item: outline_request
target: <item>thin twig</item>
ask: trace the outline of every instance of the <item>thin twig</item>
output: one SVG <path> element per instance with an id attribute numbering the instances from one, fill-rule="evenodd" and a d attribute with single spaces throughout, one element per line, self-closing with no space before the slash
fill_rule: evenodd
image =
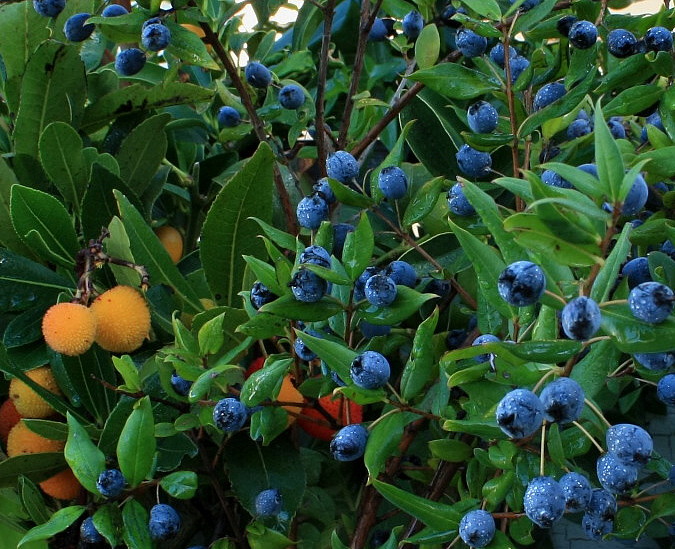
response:
<path id="1" fill-rule="evenodd" d="M 317 92 L 316 103 L 316 132 L 318 161 L 318 168 L 322 177 L 326 177 L 326 159 L 327 155 L 326 146 L 325 115 L 325 97 L 329 52 L 335 4 L 336 0 L 328 0 L 323 11 L 324 18 L 322 42 L 318 70 Z"/>

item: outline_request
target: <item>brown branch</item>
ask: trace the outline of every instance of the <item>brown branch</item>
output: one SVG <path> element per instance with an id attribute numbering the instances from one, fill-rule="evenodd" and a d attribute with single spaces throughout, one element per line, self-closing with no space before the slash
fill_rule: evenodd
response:
<path id="1" fill-rule="evenodd" d="M 509 110 L 509 114 L 511 129 L 513 136 L 511 147 L 513 170 L 513 177 L 517 178 L 520 176 L 519 151 L 518 130 L 516 116 L 515 101 L 513 91 L 512 73 L 510 63 L 510 38 L 513 30 L 513 26 L 517 20 L 517 12 L 510 27 L 504 29 L 504 60 L 506 93 Z M 521 212 L 524 208 L 523 199 L 516 195 L 516 211 Z"/>
<path id="2" fill-rule="evenodd" d="M 335 4 L 336 0 L 329 0 L 323 10 L 324 17 L 322 42 L 319 63 L 317 86 L 316 111 L 316 121 L 315 119 L 318 160 L 318 168 L 322 177 L 326 177 L 326 160 L 327 156 L 326 145 L 325 110 L 325 97 L 329 51 Z"/>

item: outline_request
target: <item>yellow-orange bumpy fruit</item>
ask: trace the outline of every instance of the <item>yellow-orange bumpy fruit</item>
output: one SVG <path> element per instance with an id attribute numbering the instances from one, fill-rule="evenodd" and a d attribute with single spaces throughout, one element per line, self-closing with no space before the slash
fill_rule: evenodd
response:
<path id="1" fill-rule="evenodd" d="M 45 418 L 53 414 L 55 409 L 25 383 L 17 378 L 11 380 L 9 387 L 9 396 L 21 416 L 27 418 Z M 29 378 L 55 395 L 60 395 L 61 392 L 54 377 L 51 368 L 45 366 L 26 372 L 26 374 Z"/>
<path id="2" fill-rule="evenodd" d="M 76 356 L 85 353 L 93 344 L 96 331 L 96 319 L 90 309 L 80 303 L 57 303 L 47 310 L 42 321 L 42 331 L 45 341 L 54 351 L 71 356 Z"/>
<path id="3" fill-rule="evenodd" d="M 63 450 L 65 445 L 65 441 L 54 440 L 48 439 L 35 433 L 28 428 L 23 421 L 19 421 L 9 432 L 7 444 L 7 453 L 8 457 L 12 457 L 29 454 L 51 452 L 58 452 Z"/>
<path id="4" fill-rule="evenodd" d="M 77 498 L 82 492 L 83 488 L 75 476 L 70 468 L 69 468 L 47 479 L 39 484 L 40 488 L 48 495 L 60 500 L 69 500 Z"/>
<path id="5" fill-rule="evenodd" d="M 150 324 L 150 311 L 144 298 L 138 290 L 129 286 L 119 285 L 105 292 L 95 299 L 90 307 L 96 318 L 96 333 L 95 340 L 102 348 L 115 353 L 128 353 L 134 351 L 140 347 L 149 334 Z"/>
<path id="6" fill-rule="evenodd" d="M 176 263 L 181 259 L 183 252 L 183 239 L 181 233 L 175 228 L 169 225 L 165 225 L 155 229 L 154 231 L 174 263 Z"/>

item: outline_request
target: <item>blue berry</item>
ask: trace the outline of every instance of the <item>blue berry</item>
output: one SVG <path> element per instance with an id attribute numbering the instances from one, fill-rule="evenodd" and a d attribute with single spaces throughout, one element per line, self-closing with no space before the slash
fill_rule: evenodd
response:
<path id="1" fill-rule="evenodd" d="M 355 158 L 349 153 L 345 151 L 337 151 L 326 159 L 326 169 L 328 177 L 335 179 L 345 184 L 349 183 L 353 179 L 357 177 L 359 172 L 359 165 Z"/>
<path id="2" fill-rule="evenodd" d="M 661 378 L 657 384 L 657 396 L 662 402 L 668 406 L 675 406 L 675 374 L 667 374 Z M 675 480 L 672 477 L 673 470 L 671 470 L 671 483 L 675 484 Z"/>
<path id="3" fill-rule="evenodd" d="M 656 282 L 644 282 L 632 289 L 628 297 L 628 301 L 629 307 L 633 315 L 640 320 L 653 324 L 657 324 L 665 321 L 672 312 L 675 298 L 672 290 L 663 284 Z"/>
<path id="4" fill-rule="evenodd" d="M 92 23 L 86 24 L 87 19 L 91 17 L 91 13 L 77 13 L 67 19 L 63 29 L 66 38 L 73 42 L 81 42 L 89 38 L 95 29 L 95 25 Z"/>
<path id="5" fill-rule="evenodd" d="M 653 442 L 651 436 L 642 428 L 636 425 L 630 424 L 616 424 L 609 428 L 606 433 L 606 441 L 607 451 L 616 455 L 619 460 L 628 465 L 645 465 L 648 461 L 653 450 Z"/>
<path id="6" fill-rule="evenodd" d="M 468 125 L 473 132 L 480 133 L 490 133 L 494 131 L 498 124 L 498 112 L 488 101 L 480 101 L 473 104 L 468 108 L 467 117 Z"/>
<path id="7" fill-rule="evenodd" d="M 228 106 L 223 106 L 219 110 L 217 118 L 219 124 L 225 127 L 234 127 L 238 126 L 241 122 L 241 116 L 239 112 L 232 107 Z"/>
<path id="8" fill-rule="evenodd" d="M 544 184 L 555 187 L 568 189 L 573 188 L 573 185 L 568 181 L 555 172 L 551 170 L 545 170 L 541 175 L 541 179 Z"/>
<path id="9" fill-rule="evenodd" d="M 403 198 L 407 192 L 408 182 L 406 174 L 401 168 L 394 166 L 390 166 L 382 169 L 378 177 L 378 186 L 385 198 L 392 200 Z"/>
<path id="10" fill-rule="evenodd" d="M 675 352 L 671 351 L 670 352 L 652 353 L 636 353 L 632 356 L 645 368 L 652 371 L 660 371 L 667 370 L 674 366 L 675 366 Z"/>
<path id="11" fill-rule="evenodd" d="M 424 20 L 421 14 L 418 11 L 414 10 L 405 15 L 402 22 L 403 32 L 406 37 L 411 40 L 415 40 L 419 35 L 424 25 Z"/>
<path id="12" fill-rule="evenodd" d="M 600 309 L 595 301 L 587 297 L 582 296 L 572 300 L 566 304 L 562 311 L 561 319 L 564 332 L 569 338 L 579 340 L 586 340 L 590 338 L 597 332 L 600 327 L 601 321 L 601 313 Z"/>
<path id="13" fill-rule="evenodd" d="M 332 456 L 337 460 L 342 462 L 353 461 L 361 457 L 364 453 L 368 435 L 367 429 L 360 424 L 350 424 L 340 429 L 331 440 L 329 448 Z"/>
<path id="14" fill-rule="evenodd" d="M 500 429 L 510 437 L 518 439 L 527 437 L 533 434 L 541 427 L 543 420 L 543 407 L 541 401 L 532 391 L 525 389 L 515 389 L 506 394 L 500 401 L 496 409 L 496 419 Z"/>
<path id="15" fill-rule="evenodd" d="M 144 67 L 146 60 L 145 52 L 137 48 L 129 48 L 118 53 L 115 62 L 115 69 L 121 76 L 130 76 L 138 73 Z"/>
<path id="16" fill-rule="evenodd" d="M 535 95 L 533 106 L 535 110 L 539 110 L 549 105 L 555 101 L 561 98 L 566 94 L 566 90 L 564 84 L 557 82 L 553 82 L 545 85 L 540 88 Z"/>
<path id="17" fill-rule="evenodd" d="M 583 20 L 579 20 L 571 25 L 568 35 L 568 39 L 573 46 L 579 49 L 587 49 L 593 46 L 597 40 L 598 34 L 596 26 L 589 21 Z"/>
<path id="18" fill-rule="evenodd" d="M 563 491 L 565 498 L 566 506 L 566 510 L 570 512 L 580 512 L 585 510 L 590 500 L 592 489 L 589 481 L 587 477 L 575 472 L 568 472 L 560 478 L 559 483 Z"/>
<path id="19" fill-rule="evenodd" d="M 247 407 L 237 399 L 232 397 L 228 397 L 218 401 L 213 411 L 213 419 L 216 427 L 225 432 L 233 432 L 239 430 L 245 423 L 248 417 Z"/>
<path id="20" fill-rule="evenodd" d="M 295 84 L 289 84 L 282 87 L 279 92 L 279 103 L 284 109 L 295 110 L 301 107 L 305 101 L 305 96 L 302 88 Z"/>
<path id="21" fill-rule="evenodd" d="M 314 192 L 318 194 L 329 204 L 335 203 L 336 199 L 335 195 L 329 183 L 327 178 L 320 178 L 313 186 Z"/>
<path id="22" fill-rule="evenodd" d="M 256 88 L 265 88 L 269 86 L 272 80 L 272 74 L 266 66 L 258 62 L 253 61 L 248 63 L 245 69 L 245 78 L 250 85 Z"/>
<path id="23" fill-rule="evenodd" d="M 141 29 L 142 30 L 144 30 L 147 26 L 157 24 L 163 24 L 163 20 L 159 17 L 153 17 L 143 22 Z"/>
<path id="24" fill-rule="evenodd" d="M 328 205 L 322 197 L 315 193 L 311 196 L 305 197 L 299 202 L 296 211 L 297 219 L 300 226 L 312 230 L 318 229 L 321 224 L 321 222 L 328 219 L 329 210 Z"/>
<path id="25" fill-rule="evenodd" d="M 282 511 L 283 500 L 279 491 L 275 489 L 267 489 L 258 493 L 255 499 L 255 507 L 256 515 L 265 517 L 272 516 L 276 516 Z"/>
<path id="26" fill-rule="evenodd" d="M 626 132 L 620 117 L 613 117 L 608 120 L 608 126 L 611 134 L 614 139 L 624 139 L 626 136 Z"/>
<path id="27" fill-rule="evenodd" d="M 573 15 L 565 15 L 559 19 L 556 23 L 556 27 L 559 33 L 564 37 L 568 37 L 570 29 L 573 24 L 578 21 L 577 17 Z"/>
<path id="28" fill-rule="evenodd" d="M 355 232 L 355 227 L 348 223 L 338 223 L 333 226 L 333 251 L 334 255 L 340 259 L 342 258 L 342 254 L 347 235 L 350 232 Z"/>
<path id="29" fill-rule="evenodd" d="M 467 330 L 459 328 L 457 329 L 453 329 L 448 332 L 445 339 L 446 347 L 448 350 L 452 350 L 459 349 L 462 344 L 468 336 Z"/>
<path id="30" fill-rule="evenodd" d="M 104 8 L 101 14 L 104 17 L 115 17 L 125 15 L 129 13 L 124 6 L 117 4 L 110 4 Z"/>
<path id="31" fill-rule="evenodd" d="M 666 240 L 662 245 L 660 249 L 660 251 L 671 257 L 673 259 L 675 259 L 675 246 L 671 240 Z"/>
<path id="32" fill-rule="evenodd" d="M 599 178 L 598 174 L 597 165 L 594 163 L 588 163 L 578 166 L 578 168 L 588 174 L 594 176 L 592 177 Z"/>
<path id="33" fill-rule="evenodd" d="M 174 372 L 170 378 L 170 382 L 172 387 L 176 393 L 183 396 L 187 396 L 193 383 L 190 381 L 185 379 L 176 373 Z"/>
<path id="34" fill-rule="evenodd" d="M 253 306 L 256 310 L 261 308 L 265 304 L 273 301 L 279 297 L 272 292 L 260 281 L 256 281 L 253 286 L 250 292 L 250 301 Z"/>
<path id="35" fill-rule="evenodd" d="M 604 521 L 610 521 L 614 519 L 617 511 L 617 503 L 615 497 L 609 492 L 603 489 L 592 489 L 591 496 L 586 510 L 587 514 L 594 516 L 603 520 Z"/>
<path id="36" fill-rule="evenodd" d="M 448 207 L 453 214 L 464 217 L 476 214 L 475 210 L 464 194 L 463 187 L 460 183 L 456 183 L 448 192 L 447 197 Z"/>
<path id="37" fill-rule="evenodd" d="M 644 179 L 640 173 L 635 178 L 632 186 L 624 201 L 621 212 L 624 216 L 633 216 L 640 212 L 646 203 L 648 196 L 648 187 Z"/>
<path id="38" fill-rule="evenodd" d="M 181 518 L 175 509 L 171 506 L 167 504 L 156 504 L 151 508 L 150 513 L 149 527 L 151 538 L 157 541 L 161 541 L 170 539 L 176 536 L 180 530 L 181 526 Z"/>
<path id="39" fill-rule="evenodd" d="M 528 11 L 533 8 L 540 4 L 542 0 L 526 0 L 520 5 L 519 9 L 522 11 Z M 509 0 L 510 4 L 514 4 L 517 0 Z"/>
<path id="40" fill-rule="evenodd" d="M 544 476 L 532 478 L 526 489 L 523 502 L 525 513 L 534 523 L 543 528 L 550 528 L 555 522 L 561 518 L 565 510 L 565 496 L 559 483 L 550 477 Z"/>
<path id="41" fill-rule="evenodd" d="M 299 358 L 305 361 L 310 361 L 316 358 L 317 356 L 314 352 L 309 349 L 299 335 L 294 342 L 294 349 Z M 314 330 L 309 329 L 305 332 L 312 336 L 321 338 L 322 336 L 320 333 Z"/>
<path id="42" fill-rule="evenodd" d="M 489 52 L 489 56 L 499 67 L 504 68 L 505 64 L 505 50 L 504 46 L 501 42 L 493 46 Z M 509 46 L 509 59 L 512 60 L 519 55 L 517 50 L 511 46 Z"/>
<path id="43" fill-rule="evenodd" d="M 567 377 L 561 377 L 552 382 L 545 387 L 541 393 L 540 398 L 543 406 L 545 419 L 550 422 L 556 422 L 560 424 L 565 424 L 579 419 L 584 405 L 585 394 L 581 386 L 575 381 Z"/>
<path id="44" fill-rule="evenodd" d="M 381 18 L 375 18 L 375 19 L 369 33 L 368 40 L 376 42 L 380 42 L 385 40 L 388 34 L 387 28 Z"/>
<path id="45" fill-rule="evenodd" d="M 472 510 L 464 515 L 459 524 L 459 535 L 464 542 L 470 547 L 482 548 L 489 544 L 492 540 L 494 536 L 496 528 L 494 519 L 490 513 L 484 510 Z"/>
<path id="46" fill-rule="evenodd" d="M 478 57 L 484 54 L 487 48 L 487 38 L 481 36 L 470 29 L 462 28 L 457 32 L 456 39 L 456 44 L 459 51 L 467 58 Z"/>
<path id="47" fill-rule="evenodd" d="M 369 278 L 374 275 L 380 272 L 379 268 L 374 266 L 370 266 L 365 269 L 357 279 L 354 284 L 354 301 L 360 301 L 365 299 L 365 285 Z"/>
<path id="48" fill-rule="evenodd" d="M 40 15 L 45 17 L 49 17 L 56 18 L 61 12 L 65 7 L 65 0 L 33 0 L 33 6 L 36 12 Z"/>
<path id="49" fill-rule="evenodd" d="M 601 541 L 604 536 L 612 532 L 613 528 L 613 520 L 605 520 L 593 514 L 585 513 L 582 519 L 582 527 L 587 537 L 592 540 Z"/>
<path id="50" fill-rule="evenodd" d="M 502 341 L 498 337 L 491 334 L 484 334 L 479 336 L 472 342 L 472 346 L 478 346 L 487 343 L 498 342 Z M 492 355 L 493 354 L 489 353 L 474 356 L 474 361 L 480 363 L 490 360 Z"/>
<path id="51" fill-rule="evenodd" d="M 599 457 L 596 464 L 596 468 L 598 479 L 603 488 L 609 492 L 615 494 L 621 494 L 629 491 L 637 484 L 638 468 L 632 464 L 628 464 L 621 460 L 612 452 L 608 452 Z"/>
<path id="52" fill-rule="evenodd" d="M 634 34 L 624 29 L 614 29 L 607 34 L 607 48 L 609 53 L 615 57 L 620 58 L 625 58 L 637 53 L 638 45 L 638 41 Z"/>
<path id="53" fill-rule="evenodd" d="M 98 531 L 95 526 L 92 517 L 86 517 L 80 526 L 80 537 L 83 542 L 87 543 L 96 544 L 104 542 L 104 539 Z"/>
<path id="54" fill-rule="evenodd" d="M 645 121 L 645 125 L 642 129 L 641 134 L 641 142 L 648 142 L 648 138 L 647 125 L 651 125 L 663 132 L 665 132 L 665 130 L 658 110 L 647 117 Z"/>
<path id="55" fill-rule="evenodd" d="M 300 255 L 299 258 L 299 264 L 312 264 L 327 268 L 331 268 L 331 260 L 330 255 L 327 250 L 320 246 L 316 245 L 308 246 Z"/>
<path id="56" fill-rule="evenodd" d="M 96 483 L 97 490 L 104 496 L 110 498 L 114 498 L 118 496 L 123 492 L 126 482 L 124 475 L 117 469 L 105 469 L 99 476 Z"/>
<path id="57" fill-rule="evenodd" d="M 514 306 L 521 307 L 527 306 L 536 303 L 543 294 L 546 286 L 546 278 L 541 268 L 537 265 L 529 261 L 518 261 L 511 264 L 504 269 L 499 276 L 497 285 L 500 296 L 508 303 Z"/>
<path id="58" fill-rule="evenodd" d="M 368 279 L 364 287 L 364 294 L 369 303 L 377 307 L 385 307 L 391 304 L 395 300 L 397 293 L 397 288 L 395 283 L 390 277 L 385 274 L 376 274 Z"/>
<path id="59" fill-rule="evenodd" d="M 466 176 L 474 178 L 484 178 L 490 175 L 491 171 L 492 160 L 490 154 L 486 152 L 479 151 L 465 144 L 460 148 L 456 154 L 456 158 L 460 171 Z"/>
<path id="60" fill-rule="evenodd" d="M 652 280 L 647 257 L 636 257 L 625 264 L 621 271 L 622 276 L 626 278 L 628 285 L 631 289 L 644 282 L 648 282 Z"/>
<path id="61" fill-rule="evenodd" d="M 391 331 L 391 326 L 383 325 L 378 325 L 372 324 L 362 320 L 359 324 L 360 329 L 364 338 L 368 339 L 372 339 L 373 337 L 382 336 L 388 335 Z"/>
<path id="62" fill-rule="evenodd" d="M 355 385 L 364 389 L 377 389 L 386 385 L 389 380 L 390 374 L 390 365 L 386 358 L 381 354 L 375 351 L 366 351 L 353 359 L 350 368 L 350 376 Z"/>
<path id="63" fill-rule="evenodd" d="M 647 49 L 651 51 L 671 51 L 673 48 L 673 37 L 671 31 L 665 27 L 657 26 L 658 27 L 653 27 L 647 30 L 644 37 L 644 42 Z"/>
<path id="64" fill-rule="evenodd" d="M 299 301 L 307 303 L 314 303 L 319 301 L 327 292 L 328 286 L 326 281 L 311 271 L 304 269 L 299 269 L 293 276 L 289 285 L 295 298 Z"/>
<path id="65" fill-rule="evenodd" d="M 519 76 L 528 68 L 530 64 L 529 60 L 526 57 L 519 55 L 511 58 L 509 64 L 511 75 L 511 82 L 515 83 Z"/>
<path id="66" fill-rule="evenodd" d="M 398 260 L 392 262 L 384 269 L 384 273 L 393 280 L 396 285 L 403 285 L 411 288 L 415 287 L 417 280 L 417 275 L 413 267 L 405 261 Z"/>
<path id="67" fill-rule="evenodd" d="M 155 52 L 165 49 L 169 44 L 171 40 L 171 34 L 169 28 L 162 24 L 151 24 L 142 29 L 141 42 L 145 49 Z"/>
<path id="68" fill-rule="evenodd" d="M 586 120 L 580 119 L 575 119 L 568 127 L 566 133 L 568 139 L 574 139 L 582 137 L 591 133 L 593 129 L 590 123 Z"/>

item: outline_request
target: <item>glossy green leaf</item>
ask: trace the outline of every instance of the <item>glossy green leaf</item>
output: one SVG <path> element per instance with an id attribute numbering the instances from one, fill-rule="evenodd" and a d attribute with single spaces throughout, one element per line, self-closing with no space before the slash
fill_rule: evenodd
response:
<path id="1" fill-rule="evenodd" d="M 440 36 L 437 28 L 435 24 L 430 24 L 423 27 L 415 42 L 415 58 L 420 69 L 427 69 L 434 66 L 439 57 L 440 49 Z"/>
<path id="2" fill-rule="evenodd" d="M 393 325 L 406 319 L 418 311 L 423 304 L 428 301 L 438 297 L 434 294 L 420 293 L 413 289 L 399 285 L 397 287 L 397 295 L 393 303 L 385 307 L 376 307 L 371 305 L 359 310 L 358 315 L 364 320 L 372 324 L 381 325 Z"/>
<path id="3" fill-rule="evenodd" d="M 123 521 L 122 512 L 117 504 L 109 503 L 98 508 L 92 517 L 96 530 L 110 543 L 111 547 L 115 547 L 121 544 L 123 540 L 122 537 Z"/>
<path id="4" fill-rule="evenodd" d="M 663 352 L 672 350 L 672 343 L 675 339 L 675 319 L 672 314 L 663 322 L 659 324 L 650 324 L 637 319 L 631 312 L 627 304 L 608 305 L 602 308 L 602 329 L 614 338 L 614 343 L 621 351 L 630 353 L 643 352 Z"/>
<path id="5" fill-rule="evenodd" d="M 631 232 L 632 225 L 628 223 L 624 225 L 621 233 L 594 282 L 589 297 L 598 303 L 600 303 L 607 300 L 618 276 L 620 270 L 628 255 L 630 248 L 630 243 L 629 236 Z"/>
<path id="6" fill-rule="evenodd" d="M 2 17 L 0 17 L 0 36 L 12 36 L 12 40 L 0 40 L 0 57 L 2 57 L 5 68 L 7 80 L 23 74 L 30 56 L 43 41 L 47 40 L 50 34 L 49 29 L 44 23 L 44 18 L 36 12 L 32 5 L 27 3 L 17 3 L 9 4 L 5 3 L 2 7 Z"/>
<path id="7" fill-rule="evenodd" d="M 198 335 L 199 349 L 201 354 L 204 355 L 214 354 L 218 352 L 225 342 L 225 337 L 223 331 L 223 325 L 225 317 L 225 313 L 221 313 L 221 314 L 209 320 L 203 324 L 199 330 Z"/>
<path id="8" fill-rule="evenodd" d="M 364 455 L 364 463 L 371 479 L 376 479 L 385 468 L 386 463 L 389 458 L 396 455 L 398 446 L 402 438 L 405 426 L 419 418 L 416 414 L 407 413 L 396 413 L 384 417 L 374 425 L 370 431 Z"/>
<path id="9" fill-rule="evenodd" d="M 277 360 L 268 359 L 265 363 L 264 367 L 250 375 L 243 384 L 240 395 L 240 400 L 247 406 L 252 407 L 257 405 L 267 399 L 274 399 L 278 394 L 284 376 L 293 362 L 293 358 L 284 358 Z"/>
<path id="10" fill-rule="evenodd" d="M 342 379 L 347 380 L 350 378 L 350 371 L 351 363 L 358 354 L 343 344 L 330 340 L 315 337 L 305 332 L 300 333 L 296 329 L 296 334 L 301 335 L 303 342 L 311 350 L 315 353 L 327 364 L 330 369 L 335 371 Z"/>
<path id="11" fill-rule="evenodd" d="M 205 44 L 195 33 L 168 19 L 163 22 L 168 26 L 171 33 L 171 40 L 169 45 L 166 50 L 184 62 L 192 65 L 214 70 L 220 70 L 219 65 L 214 61 Z"/>
<path id="12" fill-rule="evenodd" d="M 580 341 L 566 340 L 557 340 L 551 341 L 540 340 L 536 341 L 527 341 L 516 344 L 502 344 L 502 348 L 506 350 L 510 353 L 520 358 L 533 362 L 539 362 L 551 364 L 564 361 L 581 352 L 583 346 Z"/>
<path id="13" fill-rule="evenodd" d="M 602 188 L 598 179 L 592 175 L 578 168 L 563 163 L 555 162 L 550 162 L 545 164 L 541 165 L 541 169 L 550 169 L 557 173 L 565 179 L 572 183 L 576 189 L 589 196 L 595 198 L 602 198 L 607 192 Z"/>
<path id="14" fill-rule="evenodd" d="M 150 474 L 155 457 L 156 443 L 154 435 L 154 423 L 152 407 L 149 399 L 146 395 L 137 401 L 120 434 L 117 446 L 117 456 L 120 469 L 124 475 L 130 487 L 134 488 Z"/>
<path id="15" fill-rule="evenodd" d="M 196 493 L 198 485 L 198 478 L 196 473 L 192 471 L 176 471 L 160 479 L 160 486 L 169 494 L 173 497 L 179 499 L 191 499 Z"/>
<path id="16" fill-rule="evenodd" d="M 409 203 L 405 211 L 402 221 L 402 226 L 409 227 L 416 223 L 421 221 L 431 212 L 438 201 L 438 197 L 442 190 L 445 180 L 443 177 L 437 177 L 423 184 L 411 198 Z"/>
<path id="17" fill-rule="evenodd" d="M 656 103 L 663 94 L 664 90 L 655 84 L 646 84 L 632 87 L 621 92 L 603 107 L 603 112 L 605 117 L 633 115 Z"/>
<path id="18" fill-rule="evenodd" d="M 559 467 L 565 467 L 565 455 L 559 428 L 557 423 L 554 423 L 549 425 L 546 434 L 547 439 L 546 440 L 547 448 L 550 459 Z"/>
<path id="19" fill-rule="evenodd" d="M 342 260 L 346 273 L 352 281 L 356 280 L 369 264 L 372 256 L 374 245 L 374 237 L 372 228 L 367 213 L 363 212 L 355 230 L 347 233 L 342 255 Z"/>
<path id="20" fill-rule="evenodd" d="M 579 383 L 584 390 L 587 398 L 592 399 L 604 388 L 608 374 L 614 370 L 618 365 L 620 353 L 612 341 L 601 341 L 591 346 L 589 353 L 574 366 L 570 377 Z"/>
<path id="21" fill-rule="evenodd" d="M 449 99 L 471 99 L 492 91 L 500 89 L 499 82 L 495 78 L 456 63 L 443 63 L 433 67 L 419 70 L 411 74 L 408 78 L 413 81 L 422 83 L 434 91 Z"/>
<path id="22" fill-rule="evenodd" d="M 475 0 L 470 2 L 468 1 L 464 2 L 465 4 L 479 15 L 493 21 L 498 21 L 501 17 L 501 10 L 496 0 Z"/>
<path id="23" fill-rule="evenodd" d="M 433 440 L 428 443 L 432 455 L 445 461 L 457 463 L 467 461 L 472 457 L 473 453 L 471 446 L 464 442 L 456 439 L 449 438 L 447 439 L 443 439 Z"/>
<path id="24" fill-rule="evenodd" d="M 35 526 L 27 532 L 19 542 L 18 547 L 21 547 L 30 542 L 42 540 L 45 540 L 66 529 L 82 515 L 86 508 L 84 505 L 73 505 L 57 510 L 47 522 L 43 524 Z"/>
<path id="25" fill-rule="evenodd" d="M 516 478 L 514 471 L 507 471 L 489 480 L 483 485 L 482 494 L 489 507 L 492 508 L 503 502 L 507 494 L 511 489 Z"/>
<path id="26" fill-rule="evenodd" d="M 152 549 L 153 545 L 150 535 L 148 524 L 149 516 L 145 508 L 135 499 L 128 499 L 122 509 L 123 527 L 122 532 L 124 541 L 128 547 L 132 547 L 135 549 Z"/>
<path id="27" fill-rule="evenodd" d="M 675 146 L 667 147 L 656 149 L 639 154 L 633 162 L 638 162 L 644 160 L 650 160 L 646 167 L 650 176 L 656 180 L 669 178 L 675 176 Z"/>
<path id="28" fill-rule="evenodd" d="M 653 71 L 650 66 L 644 55 L 634 55 L 622 60 L 613 70 L 607 72 L 602 79 L 600 86 L 594 91 L 597 93 L 602 93 L 619 88 L 624 89 L 630 88 L 635 84 L 642 83 L 653 75 Z"/>
<path id="29" fill-rule="evenodd" d="M 18 490 L 23 506 L 33 522 L 39 525 L 48 521 L 51 515 L 45 504 L 44 498 L 36 484 L 25 476 L 19 475 L 17 480 Z"/>
<path id="30" fill-rule="evenodd" d="M 419 325 L 414 337 L 412 350 L 402 373 L 400 385 L 402 397 L 406 401 L 418 395 L 428 383 L 436 377 L 437 373 L 434 357 L 434 343 L 432 337 L 438 323 L 439 309 L 435 308 L 432 314 Z"/>
<path id="31" fill-rule="evenodd" d="M 72 415 L 68 414 L 67 419 L 69 430 L 64 452 L 65 458 L 76 477 L 85 488 L 90 492 L 95 494 L 99 492 L 96 487 L 96 483 L 100 473 L 104 471 L 106 467 L 105 460 L 105 455 L 94 445 L 86 431 L 82 426 Z"/>
<path id="32" fill-rule="evenodd" d="M 476 436 L 490 439 L 495 438 L 499 439 L 507 437 L 506 436 L 497 425 L 496 420 L 446 420 L 443 424 L 443 429 L 452 432 L 461 432 L 471 434 Z"/>
<path id="33" fill-rule="evenodd" d="M 619 193 L 624 174 L 623 161 L 618 146 L 607 125 L 599 101 L 595 105 L 594 122 L 594 133 L 595 159 L 600 183 L 603 189 L 607 189 L 609 198 L 614 202 L 620 199 Z"/>
<path id="34" fill-rule="evenodd" d="M 249 219 L 255 221 L 270 239 L 281 248 L 289 250 L 294 250 L 296 246 L 296 239 L 291 235 L 276 228 L 264 221 L 256 217 L 250 217 Z"/>
<path id="35" fill-rule="evenodd" d="M 284 334 L 289 324 L 288 318 L 267 313 L 258 312 L 254 317 L 237 327 L 237 331 L 248 336 L 258 339 L 265 339 L 274 336 L 279 336 Z"/>
<path id="36" fill-rule="evenodd" d="M 336 180 L 328 178 L 329 184 L 335 195 L 337 201 L 342 204 L 365 209 L 373 205 L 372 199 L 365 195 L 357 192 Z"/>
<path id="37" fill-rule="evenodd" d="M 18 476 L 23 475 L 35 482 L 40 482 L 63 470 L 66 465 L 65 459 L 62 452 L 47 452 L 33 454 L 21 455 L 6 459 L 0 463 L 0 488 L 14 487 Z"/>
<path id="38" fill-rule="evenodd" d="M 268 313 L 292 320 L 302 320 L 312 322 L 326 320 L 341 311 L 343 306 L 325 297 L 314 303 L 307 303 L 296 300 L 294 296 L 290 295 L 286 295 L 264 305 L 259 311 L 261 313 Z"/>

